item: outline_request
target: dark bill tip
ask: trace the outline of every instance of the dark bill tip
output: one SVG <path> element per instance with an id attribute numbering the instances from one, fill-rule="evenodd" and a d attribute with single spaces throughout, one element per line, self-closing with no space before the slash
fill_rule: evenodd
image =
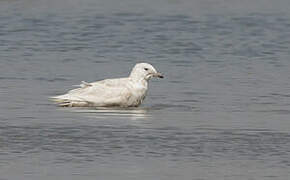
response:
<path id="1" fill-rule="evenodd" d="M 156 73 L 155 75 L 154 73 L 154 77 L 163 78 L 165 77 L 160 73 Z"/>

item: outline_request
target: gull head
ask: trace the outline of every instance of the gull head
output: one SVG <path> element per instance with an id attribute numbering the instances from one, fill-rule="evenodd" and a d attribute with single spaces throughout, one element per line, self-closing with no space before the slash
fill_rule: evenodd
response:
<path id="1" fill-rule="evenodd" d="M 149 80 L 153 77 L 163 78 L 163 75 L 161 73 L 157 72 L 155 68 L 150 64 L 146 63 L 139 63 L 135 65 L 130 74 L 130 77 L 134 79 L 141 80 L 146 79 L 144 80 Z"/>

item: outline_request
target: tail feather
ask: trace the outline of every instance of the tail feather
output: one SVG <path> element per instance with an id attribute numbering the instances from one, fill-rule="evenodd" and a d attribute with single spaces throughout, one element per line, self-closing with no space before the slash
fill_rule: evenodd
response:
<path id="1" fill-rule="evenodd" d="M 89 103 L 84 101 L 64 101 L 64 102 L 57 104 L 61 107 L 82 107 L 89 106 Z"/>
<path id="2" fill-rule="evenodd" d="M 69 94 L 65 94 L 63 95 L 51 97 L 51 100 L 55 102 L 60 106 L 63 107 L 76 107 L 89 106 L 91 103 L 81 99 L 77 97 L 72 96 Z"/>

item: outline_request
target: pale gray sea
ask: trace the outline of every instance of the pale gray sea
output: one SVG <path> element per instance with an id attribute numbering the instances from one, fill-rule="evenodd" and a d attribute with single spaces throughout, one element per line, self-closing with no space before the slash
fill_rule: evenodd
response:
<path id="1" fill-rule="evenodd" d="M 0 180 L 287 180 L 290 176 L 290 0 L 285 0 L 158 0 L 0 0 Z M 150 83 L 150 89 L 144 104 L 138 108 L 122 109 L 60 108 L 48 100 L 48 97 L 64 93 L 83 80 L 89 82 L 103 79 L 127 76 L 136 62 L 151 62 L 159 71 L 164 73 L 166 79 L 153 79 Z"/>

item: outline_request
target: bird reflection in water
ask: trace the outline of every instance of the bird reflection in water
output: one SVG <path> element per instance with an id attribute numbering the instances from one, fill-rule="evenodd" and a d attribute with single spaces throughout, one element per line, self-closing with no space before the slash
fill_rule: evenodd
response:
<path id="1" fill-rule="evenodd" d="M 139 108 L 133 107 L 126 108 L 114 107 L 109 107 L 111 108 L 105 107 L 88 107 L 84 108 L 80 107 L 76 107 L 74 108 L 64 108 L 66 109 L 61 108 L 61 110 L 64 110 L 69 112 L 80 113 L 86 114 L 87 116 L 97 118 L 125 118 L 133 120 L 137 119 L 141 119 L 150 118 L 150 116 L 148 113 L 149 109 L 145 107 L 137 107 Z"/>

